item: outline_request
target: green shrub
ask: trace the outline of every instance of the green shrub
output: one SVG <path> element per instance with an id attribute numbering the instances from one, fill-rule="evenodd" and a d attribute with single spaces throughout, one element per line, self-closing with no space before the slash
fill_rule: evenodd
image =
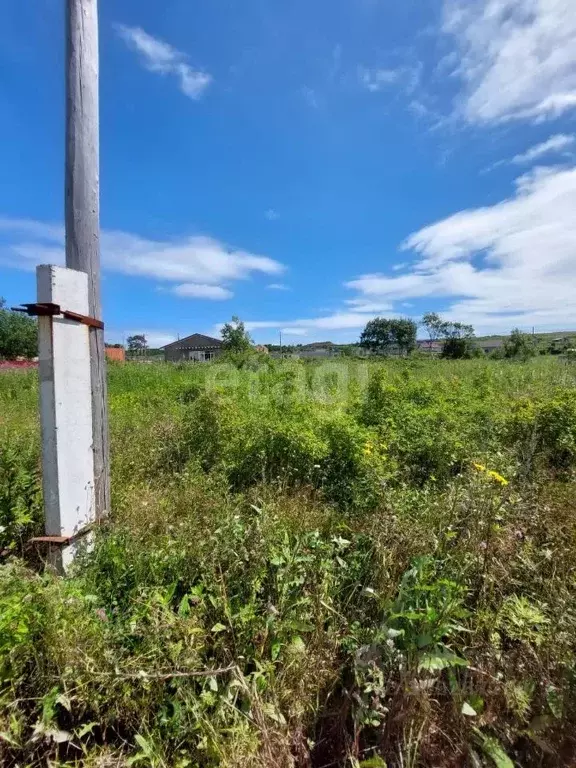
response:
<path id="1" fill-rule="evenodd" d="M 555 398 L 542 404 L 539 410 L 538 421 L 543 449 L 550 465 L 560 468 L 570 468 L 574 466 L 576 455 L 576 390 L 565 390 L 558 393 Z"/>
<path id="2" fill-rule="evenodd" d="M 41 530 L 42 522 L 42 501 L 40 472 L 36 445 L 27 445 L 15 441 L 0 446 L 0 550 L 21 550 L 26 540 L 36 531 Z"/>
<path id="3" fill-rule="evenodd" d="M 457 762 L 569 766 L 574 753 L 570 735 L 576 724 L 575 476 L 576 368 L 539 357 L 528 364 L 478 360 L 422 360 L 354 361 L 325 367 L 301 361 L 183 366 L 127 364 L 110 369 L 113 513 L 67 578 L 36 574 L 11 557 L 41 524 L 36 374 L 0 376 L 0 510 L 4 551 L 0 572 L 0 762 L 4 765 L 139 765 L 208 768 L 292 768 L 297 765 L 440 765 L 447 754 Z"/>

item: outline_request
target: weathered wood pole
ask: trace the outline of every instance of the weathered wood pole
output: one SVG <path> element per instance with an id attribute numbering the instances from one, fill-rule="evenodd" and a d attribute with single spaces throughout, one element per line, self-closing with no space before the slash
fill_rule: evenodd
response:
<path id="1" fill-rule="evenodd" d="M 99 107 L 98 88 L 99 72 L 97 0 L 66 0 L 66 147 L 65 192 L 66 266 L 87 273 L 89 309 L 91 317 L 101 319 L 99 203 Z M 90 328 L 90 345 L 96 518 L 101 519 L 110 510 L 109 457 L 107 404 L 106 365 L 103 329 Z"/>

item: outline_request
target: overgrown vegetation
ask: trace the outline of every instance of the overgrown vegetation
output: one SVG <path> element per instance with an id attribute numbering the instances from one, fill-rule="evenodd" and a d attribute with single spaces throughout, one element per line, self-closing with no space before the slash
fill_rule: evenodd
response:
<path id="1" fill-rule="evenodd" d="M 402 318 L 390 319 L 377 317 L 368 322 L 360 337 L 360 347 L 374 354 L 386 355 L 392 352 L 396 352 L 401 355 L 407 355 L 416 347 L 417 323 L 409 318 Z"/>
<path id="2" fill-rule="evenodd" d="M 59 579 L 32 563 L 24 544 L 40 523 L 39 444 L 36 410 L 37 382 L 33 372 L 0 375 L 0 634 L 0 761 L 3 766 L 129 766 L 263 767 L 570 766 L 576 758 L 576 582 L 576 367 L 540 356 L 527 362 L 420 360 L 374 362 L 340 361 L 323 365 L 276 361 L 174 366 L 126 364 L 109 370 L 113 468 L 113 515 L 69 578 Z"/>
<path id="3" fill-rule="evenodd" d="M 4 299 L 0 296 L 0 360 L 4 359 L 13 360 L 19 358 L 31 358 L 37 356 L 38 333 L 36 320 L 22 313 L 10 310 L 5 305 Z"/>

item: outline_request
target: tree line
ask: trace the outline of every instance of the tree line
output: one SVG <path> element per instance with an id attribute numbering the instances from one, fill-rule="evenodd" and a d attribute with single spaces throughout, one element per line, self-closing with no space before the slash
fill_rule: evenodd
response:
<path id="1" fill-rule="evenodd" d="M 419 323 L 409 318 L 388 318 L 376 317 L 367 323 L 360 337 L 359 346 L 372 354 L 383 355 L 397 354 L 403 356 L 411 354 L 417 347 L 418 327 L 424 328 L 428 336 L 428 348 L 439 352 L 442 357 L 450 359 L 464 359 L 483 355 L 483 351 L 475 342 L 475 333 L 472 325 L 446 320 L 434 312 L 427 312 Z M 38 354 L 38 332 L 36 320 L 21 313 L 10 310 L 5 306 L 5 302 L 0 296 L 0 359 L 33 358 Z M 558 353 L 559 349 L 552 344 L 546 349 L 537 347 L 537 339 L 515 328 L 493 355 L 497 357 L 513 359 L 526 359 L 538 353 Z M 221 331 L 224 350 L 234 354 L 246 353 L 254 343 L 239 317 L 233 317 L 231 322 L 224 325 Z M 127 338 L 128 350 L 135 355 L 149 353 L 146 336 L 141 333 Z M 354 347 L 350 346 L 347 351 L 352 355 Z"/>
<path id="2" fill-rule="evenodd" d="M 430 312 L 424 315 L 420 324 L 409 318 L 385 318 L 377 317 L 367 323 L 360 337 L 360 346 L 372 354 L 407 356 L 417 348 L 417 334 L 419 325 L 425 329 L 428 335 L 428 350 L 440 351 L 440 356 L 447 359 L 468 359 L 485 355 L 483 351 L 475 342 L 475 333 L 473 325 L 443 319 L 438 313 Z M 495 356 L 510 359 L 526 359 L 537 354 L 537 346 L 533 337 L 515 328 L 503 343 L 501 348 L 495 351 Z"/>
<path id="3" fill-rule="evenodd" d="M 385 355 L 396 353 L 405 357 L 417 348 L 417 341 L 418 323 L 411 318 L 385 318 L 377 317 L 367 323 L 360 337 L 360 346 L 371 353 Z M 429 347 L 433 348 L 438 341 L 442 342 L 441 353 L 442 357 L 454 359 L 473 357 L 476 353 L 476 348 L 473 343 L 474 335 L 474 330 L 473 326 L 457 322 L 444 320 L 436 313 L 431 312 L 424 315 L 420 324 L 426 328 L 429 338 Z"/>
<path id="4" fill-rule="evenodd" d="M 38 333 L 36 320 L 29 316 L 6 308 L 4 299 L 0 296 L 0 359 L 13 360 L 19 358 L 29 359 L 38 355 Z"/>

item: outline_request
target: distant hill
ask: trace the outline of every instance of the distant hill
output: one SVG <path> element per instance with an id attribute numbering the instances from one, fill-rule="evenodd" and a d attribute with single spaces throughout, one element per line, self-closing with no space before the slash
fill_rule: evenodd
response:
<path id="1" fill-rule="evenodd" d="M 573 337 L 576 337 L 576 330 L 567 330 L 565 331 L 558 331 L 539 333 L 534 333 L 534 338 L 543 341 L 547 341 L 549 342 L 555 339 L 561 339 Z M 480 336 L 474 337 L 479 341 L 503 340 L 509 337 L 509 334 L 493 334 L 495 335 Z"/>

